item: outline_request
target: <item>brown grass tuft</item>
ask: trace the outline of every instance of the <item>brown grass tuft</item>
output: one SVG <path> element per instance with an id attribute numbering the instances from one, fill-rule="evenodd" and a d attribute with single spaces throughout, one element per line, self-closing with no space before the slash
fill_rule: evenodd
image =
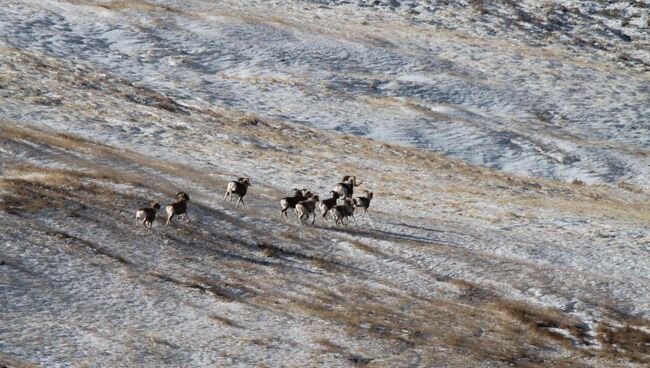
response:
<path id="1" fill-rule="evenodd" d="M 209 315 L 210 320 L 211 319 L 219 322 L 232 327 L 238 328 L 242 328 L 238 323 L 233 320 L 230 319 L 216 314 L 213 314 Z"/>
<path id="2" fill-rule="evenodd" d="M 263 242 L 257 242 L 257 247 L 261 250 L 263 255 L 270 258 L 275 257 L 278 255 L 278 248 L 273 245 L 269 243 Z"/>
<path id="3" fill-rule="evenodd" d="M 323 346 L 325 352 L 334 353 L 342 353 L 346 351 L 344 347 L 341 346 L 336 344 L 330 340 L 322 338 L 314 341 L 322 346 Z"/>
<path id="4" fill-rule="evenodd" d="M 618 187 L 625 190 L 638 194 L 642 194 L 644 193 L 643 189 L 640 188 L 632 184 L 628 183 L 623 180 L 620 180 L 617 184 Z"/>
<path id="5" fill-rule="evenodd" d="M 597 338 L 602 346 L 601 350 L 598 355 L 601 358 L 608 357 L 606 358 L 615 359 L 619 358 L 628 359 L 633 362 L 642 363 L 650 363 L 650 334 L 638 328 L 627 325 L 620 327 L 615 327 L 605 323 L 601 323 L 597 330 Z"/>

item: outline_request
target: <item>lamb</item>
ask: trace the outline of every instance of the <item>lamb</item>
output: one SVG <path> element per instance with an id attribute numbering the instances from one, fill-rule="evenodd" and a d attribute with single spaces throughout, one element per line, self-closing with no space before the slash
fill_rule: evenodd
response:
<path id="1" fill-rule="evenodd" d="M 237 208 L 240 201 L 244 207 L 245 205 L 243 199 L 247 192 L 248 187 L 252 185 L 249 178 L 240 177 L 237 181 L 233 181 L 229 182 L 227 186 L 227 190 L 224 196 L 224 201 L 229 197 L 231 202 L 233 194 L 239 197 L 237 202 L 235 208 Z"/>
<path id="2" fill-rule="evenodd" d="M 336 205 L 337 203 L 338 198 L 340 197 L 339 193 L 335 191 L 331 191 L 333 197 L 325 199 L 321 201 L 320 202 L 318 206 L 321 211 L 323 220 L 326 220 L 326 216 L 330 209 Z"/>
<path id="3" fill-rule="evenodd" d="M 168 226 L 172 218 L 177 215 L 183 215 L 188 223 L 190 222 L 187 212 L 187 202 L 191 201 L 188 194 L 181 191 L 176 194 L 176 201 L 166 206 L 165 209 L 168 216 L 166 226 Z"/>
<path id="4" fill-rule="evenodd" d="M 308 219 L 310 214 L 313 216 L 311 224 L 314 224 L 315 218 L 316 217 L 315 212 L 316 205 L 319 201 L 318 195 L 312 195 L 309 199 L 299 202 L 295 207 L 296 212 L 298 216 L 298 220 L 300 224 L 303 224 L 303 216 L 305 221 Z"/>
<path id="5" fill-rule="evenodd" d="M 362 216 L 365 215 L 369 217 L 370 216 L 366 213 L 370 205 L 370 203 L 373 197 L 373 192 L 367 191 L 369 190 L 364 190 L 364 196 L 359 196 L 355 198 L 354 197 L 355 205 L 356 207 L 363 208 L 363 211 Z"/>
<path id="6" fill-rule="evenodd" d="M 280 202 L 282 208 L 280 216 L 284 215 L 288 219 L 287 210 L 292 207 L 295 211 L 295 206 L 300 202 L 308 198 L 304 194 L 309 194 L 306 189 L 300 190 L 294 188 L 292 191 L 292 195 L 287 197 L 282 198 Z"/>
<path id="7" fill-rule="evenodd" d="M 352 218 L 355 223 L 354 214 L 355 206 L 353 200 L 349 198 L 344 198 L 344 204 L 334 206 L 330 211 L 333 218 L 337 226 L 344 224 L 343 220 L 348 217 Z"/>
<path id="8" fill-rule="evenodd" d="M 136 211 L 135 218 L 137 220 L 143 220 L 142 223 L 146 228 L 151 228 L 154 220 L 155 220 L 157 211 L 161 208 L 160 204 L 157 202 L 151 202 L 150 207 L 146 208 L 140 208 Z"/>
<path id="9" fill-rule="evenodd" d="M 343 177 L 342 182 L 340 182 L 332 189 L 335 191 L 342 197 L 347 198 L 352 198 L 353 192 L 354 187 L 359 186 L 363 183 L 361 182 L 357 182 L 356 176 L 351 176 L 347 175 Z"/>

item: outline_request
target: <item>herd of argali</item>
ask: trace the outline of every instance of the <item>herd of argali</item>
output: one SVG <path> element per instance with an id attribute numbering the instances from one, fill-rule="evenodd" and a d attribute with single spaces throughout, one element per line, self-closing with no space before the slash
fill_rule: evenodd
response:
<path id="1" fill-rule="evenodd" d="M 317 206 L 320 210 L 323 221 L 327 221 L 328 213 L 337 226 L 344 225 L 349 217 L 355 224 L 354 212 L 356 207 L 363 208 L 363 215 L 368 216 L 367 211 L 374 193 L 367 190 L 364 191 L 364 195 L 355 197 L 353 195 L 355 187 L 359 186 L 364 183 L 357 180 L 356 176 L 350 176 L 346 175 L 330 192 L 332 196 L 321 201 L 318 195 L 306 189 L 299 190 L 294 188 L 290 196 L 282 198 L 280 202 L 281 206 L 281 216 L 288 217 L 287 212 L 290 208 L 294 210 L 299 223 L 302 224 L 312 215 L 312 225 L 316 218 L 315 211 Z"/>
<path id="2" fill-rule="evenodd" d="M 363 209 L 362 216 L 369 216 L 367 212 L 374 194 L 367 190 L 362 191 L 364 195 L 353 197 L 354 188 L 364 183 L 357 180 L 356 176 L 346 176 L 330 191 L 331 197 L 321 200 L 317 194 L 305 189 L 294 188 L 289 196 L 280 199 L 281 210 L 280 215 L 288 219 L 287 210 L 292 209 L 299 223 L 303 224 L 312 216 L 311 224 L 314 224 L 316 217 L 316 207 L 320 210 L 323 221 L 327 221 L 328 213 L 336 226 L 346 225 L 349 218 L 356 223 L 354 215 L 356 207 Z M 167 214 L 166 226 L 168 226 L 174 216 L 184 216 L 186 221 L 190 223 L 187 204 L 191 199 L 186 192 L 181 191 L 176 194 L 176 200 L 164 207 Z M 236 209 L 240 203 L 245 206 L 244 199 L 250 186 L 252 186 L 250 178 L 246 177 L 242 177 L 228 183 L 223 200 L 233 201 L 233 196 L 237 197 Z M 156 218 L 157 211 L 161 208 L 159 202 L 151 202 L 149 207 L 140 208 L 136 210 L 136 221 L 141 222 L 145 227 L 150 229 Z"/>

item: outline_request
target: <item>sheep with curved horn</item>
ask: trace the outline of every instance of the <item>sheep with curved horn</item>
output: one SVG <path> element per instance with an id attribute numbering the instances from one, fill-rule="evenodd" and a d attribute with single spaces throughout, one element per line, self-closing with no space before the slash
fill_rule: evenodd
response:
<path id="1" fill-rule="evenodd" d="M 147 228 L 151 228 L 154 220 L 155 220 L 157 211 L 161 208 L 160 204 L 154 201 L 150 203 L 150 207 L 144 208 L 140 208 L 136 211 L 135 218 L 137 221 L 142 220 L 142 224 Z"/>
<path id="2" fill-rule="evenodd" d="M 188 223 L 190 222 L 189 217 L 187 213 L 187 202 L 191 201 L 188 194 L 181 191 L 176 194 L 176 201 L 166 206 L 165 209 L 168 216 L 166 226 L 168 226 L 173 217 L 177 215 L 183 215 Z"/>
<path id="3" fill-rule="evenodd" d="M 315 218 L 316 217 L 315 212 L 316 205 L 319 201 L 318 195 L 312 195 L 311 197 L 296 204 L 295 208 L 299 223 L 302 224 L 304 220 L 308 220 L 310 213 L 313 217 L 312 218 L 311 224 L 314 224 Z"/>
<path id="4" fill-rule="evenodd" d="M 318 206 L 321 212 L 323 220 L 326 220 L 326 216 L 329 212 L 331 208 L 335 206 L 337 203 L 338 198 L 340 197 L 339 193 L 335 191 L 331 191 L 333 197 L 325 199 L 319 202 Z"/>
<path id="5" fill-rule="evenodd" d="M 343 177 L 342 181 L 337 184 L 333 189 L 335 191 L 342 197 L 347 198 L 351 198 L 353 194 L 354 187 L 359 186 L 364 182 L 357 182 L 356 176 L 351 176 L 347 175 Z"/>
<path id="6" fill-rule="evenodd" d="M 340 225 L 345 225 L 344 220 L 349 217 L 356 223 L 354 216 L 355 205 L 353 200 L 349 198 L 344 198 L 344 204 L 334 206 L 330 211 L 333 218 L 337 227 Z"/>
<path id="7" fill-rule="evenodd" d="M 232 181 L 227 184 L 227 188 L 226 192 L 224 196 L 224 201 L 229 197 L 231 202 L 233 194 L 239 197 L 237 202 L 235 208 L 237 208 L 240 201 L 244 207 L 245 205 L 243 199 L 247 192 L 249 186 L 253 186 L 250 182 L 250 178 L 246 177 L 241 177 L 236 181 Z"/>
<path id="8" fill-rule="evenodd" d="M 306 189 L 300 190 L 295 187 L 292 191 L 292 195 L 281 199 L 280 202 L 282 209 L 281 208 L 280 218 L 283 214 L 288 219 L 287 213 L 287 209 L 291 208 L 295 210 L 295 206 L 300 202 L 308 198 L 303 194 L 307 194 L 308 191 Z"/>
<path id="9" fill-rule="evenodd" d="M 370 205 L 370 203 L 373 197 L 373 192 L 367 191 L 369 190 L 364 190 L 364 196 L 358 196 L 354 198 L 355 206 L 359 208 L 363 208 L 363 211 L 362 216 L 365 215 L 369 217 L 370 216 L 366 213 Z"/>

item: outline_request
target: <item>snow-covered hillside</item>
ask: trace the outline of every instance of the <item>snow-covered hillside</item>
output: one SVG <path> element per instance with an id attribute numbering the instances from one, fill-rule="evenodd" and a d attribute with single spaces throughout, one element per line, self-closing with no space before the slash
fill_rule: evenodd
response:
<path id="1" fill-rule="evenodd" d="M 471 162 L 520 174 L 571 181 L 615 183 L 622 180 L 646 187 L 650 181 L 648 158 L 650 151 L 650 49 L 649 6 L 647 2 L 553 1 L 490 2 L 484 1 L 253 1 L 214 2 L 210 1 L 32 1 L 4 1 L 0 22 L 1 41 L 15 47 L 38 51 L 58 57 L 87 62 L 95 68 L 110 70 L 133 83 L 150 87 L 186 104 L 202 107 L 226 106 L 265 116 L 436 151 Z M 4 113 L 20 117 L 22 112 L 3 107 Z"/>
<path id="2" fill-rule="evenodd" d="M 533 1 L 516 2 L 338 1 L 3 1 L 0 29 L 0 366 L 164 366 L 575 367 L 645 367 L 650 361 L 650 206 L 648 195 L 648 100 L 647 7 L 640 2 L 624 6 L 593 2 L 550 2 L 538 12 Z M 307 188 L 327 197 L 332 186 L 345 174 L 357 175 L 374 195 L 369 217 L 341 229 L 319 218 L 313 227 L 280 218 L 280 199 L 294 187 Z M 162 210 L 151 231 L 134 222 L 135 210 L 153 200 L 168 204 L 179 189 L 190 193 L 189 223 L 177 220 L 165 228 Z M 253 181 L 243 209 L 222 201 L 227 181 L 249 175 Z M 542 17 L 563 19 L 552 32 L 544 32 Z M 613 15 L 624 16 L 627 25 L 614 25 Z M 584 44 L 566 40 L 579 34 Z"/>

